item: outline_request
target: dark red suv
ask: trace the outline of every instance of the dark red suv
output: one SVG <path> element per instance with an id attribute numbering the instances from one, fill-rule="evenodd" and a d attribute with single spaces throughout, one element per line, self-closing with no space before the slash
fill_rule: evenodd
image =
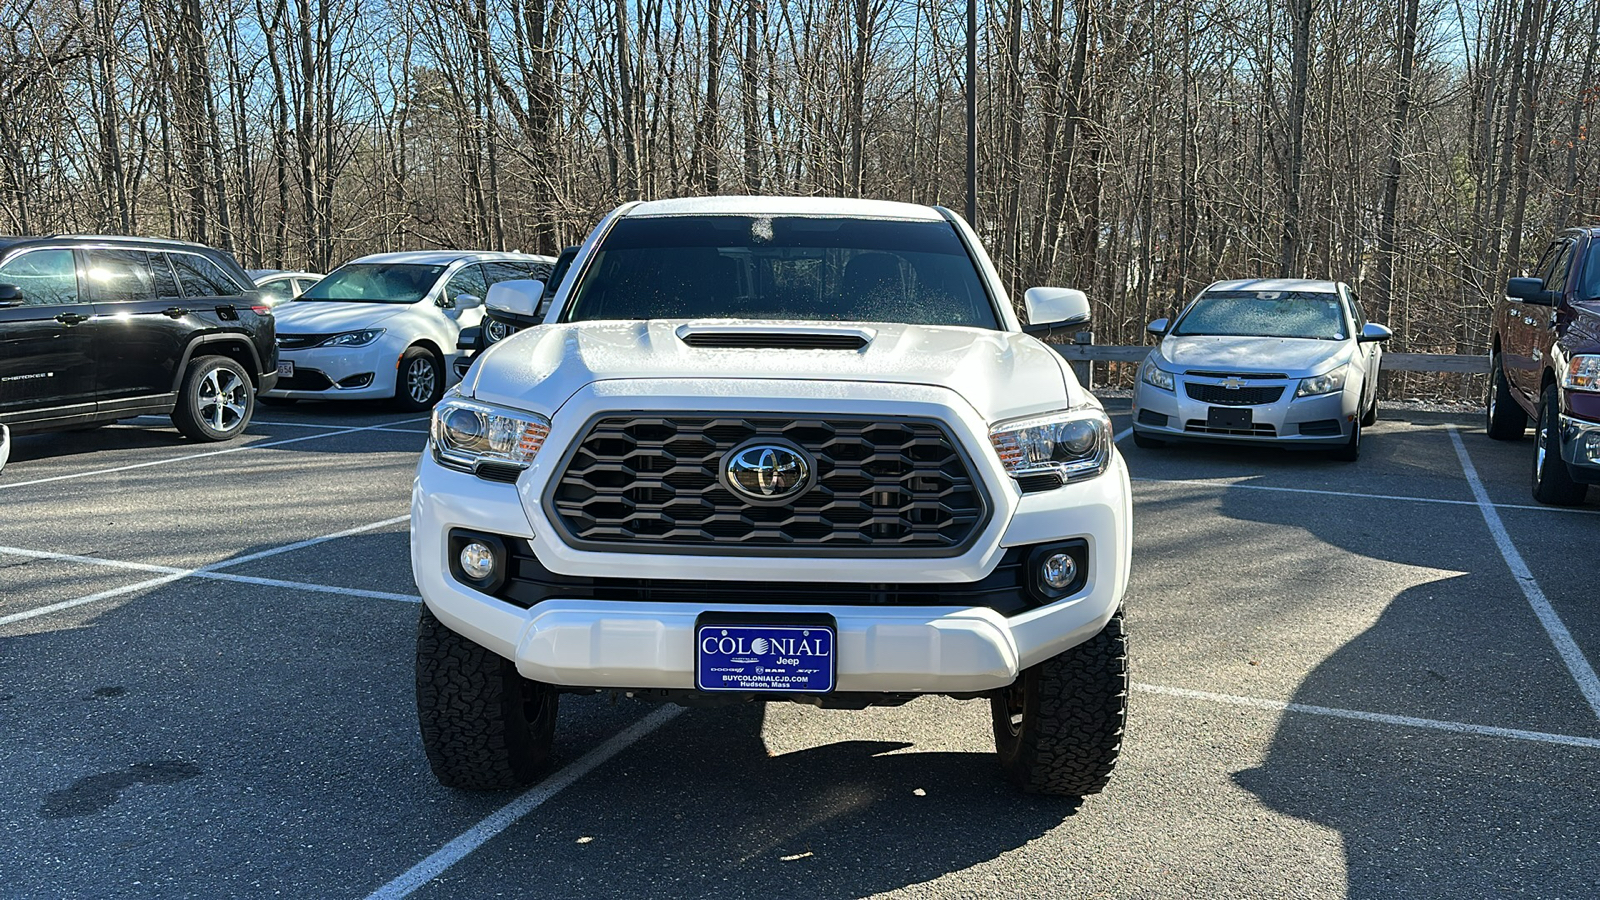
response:
<path id="1" fill-rule="evenodd" d="M 1548 245 L 1531 277 L 1512 277 L 1494 315 L 1487 411 L 1487 433 L 1496 440 L 1520 440 L 1531 416 L 1537 426 L 1532 488 L 1535 499 L 1552 505 L 1576 505 L 1584 501 L 1588 485 L 1600 483 L 1600 225 L 1564 231 Z"/>

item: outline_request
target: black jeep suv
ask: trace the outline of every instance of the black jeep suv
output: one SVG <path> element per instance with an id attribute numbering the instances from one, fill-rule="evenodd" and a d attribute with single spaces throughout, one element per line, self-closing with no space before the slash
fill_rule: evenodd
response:
<path id="1" fill-rule="evenodd" d="M 179 241 L 102 236 L 55 236 L 34 238 L 0 238 L 0 430 L 41 431 L 99 424 L 143 414 L 170 414 L 174 424 L 185 436 L 198 441 L 223 441 L 241 435 L 254 409 L 256 391 L 270 388 L 277 378 L 274 322 L 269 308 L 254 292 L 253 283 L 230 253 Z"/>

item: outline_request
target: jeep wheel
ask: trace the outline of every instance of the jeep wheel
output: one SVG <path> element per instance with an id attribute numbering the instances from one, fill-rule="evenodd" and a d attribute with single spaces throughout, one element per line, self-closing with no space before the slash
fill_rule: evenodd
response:
<path id="1" fill-rule="evenodd" d="M 405 411 L 417 411 L 431 409 L 443 395 L 445 375 L 442 363 L 432 352 L 422 346 L 414 346 L 407 349 L 399 361 L 394 405 Z"/>
<path id="2" fill-rule="evenodd" d="M 1087 642 L 1024 671 L 1014 684 L 990 700 L 999 762 L 1007 777 L 1027 792 L 1079 798 L 1103 790 L 1119 757 L 1126 718 L 1128 687 L 1127 645 L 1123 616 L 1120 610 L 1097 636 Z"/>
<path id="3" fill-rule="evenodd" d="M 503 790 L 531 784 L 548 762 L 553 742 L 558 696 L 553 688 L 520 677 L 513 663 L 449 630 L 424 605 L 418 626 L 416 653 L 416 698 L 421 738 L 431 768 L 439 782 L 449 787 L 473 790 Z"/>
<path id="4" fill-rule="evenodd" d="M 1504 441 L 1521 440 L 1527 428 L 1528 416 L 1521 406 L 1510 396 L 1509 387 L 1501 363 L 1500 355 L 1496 353 L 1491 356 L 1490 364 L 1491 368 L 1486 404 L 1486 433 L 1492 439 Z"/>
<path id="5" fill-rule="evenodd" d="M 255 391 L 244 368 L 230 358 L 221 356 L 204 356 L 190 362 L 171 419 L 180 432 L 192 440 L 208 442 L 226 441 L 241 435 L 253 414 Z"/>
<path id="6" fill-rule="evenodd" d="M 1587 485 L 1574 481 L 1560 452 L 1558 387 L 1551 383 L 1544 389 L 1536 431 L 1536 448 L 1532 478 L 1532 494 L 1541 503 L 1558 506 L 1575 506 L 1583 503 L 1587 492 Z"/>

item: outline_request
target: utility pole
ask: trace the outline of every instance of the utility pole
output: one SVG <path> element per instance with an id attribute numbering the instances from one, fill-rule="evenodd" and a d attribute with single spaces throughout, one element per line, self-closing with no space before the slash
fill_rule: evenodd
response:
<path id="1" fill-rule="evenodd" d="M 974 230 L 978 229 L 976 204 L 977 178 L 976 111 L 976 0 L 967 0 L 966 69 L 966 111 L 967 127 L 966 170 L 967 195 L 966 200 L 966 219 Z"/>

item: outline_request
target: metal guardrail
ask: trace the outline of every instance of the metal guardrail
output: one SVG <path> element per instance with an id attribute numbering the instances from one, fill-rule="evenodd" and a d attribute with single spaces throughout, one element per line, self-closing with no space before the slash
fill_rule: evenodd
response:
<path id="1" fill-rule="evenodd" d="M 1383 370 L 1400 371 L 1486 374 L 1489 370 L 1487 355 L 1464 355 L 1413 353 L 1384 353 L 1381 364 Z M 1126 362 L 1140 362 L 1155 347 L 1147 346 L 1076 344 L 1069 345 L 1051 345 L 1065 358 L 1071 361 L 1087 363 L 1097 361 Z"/>

